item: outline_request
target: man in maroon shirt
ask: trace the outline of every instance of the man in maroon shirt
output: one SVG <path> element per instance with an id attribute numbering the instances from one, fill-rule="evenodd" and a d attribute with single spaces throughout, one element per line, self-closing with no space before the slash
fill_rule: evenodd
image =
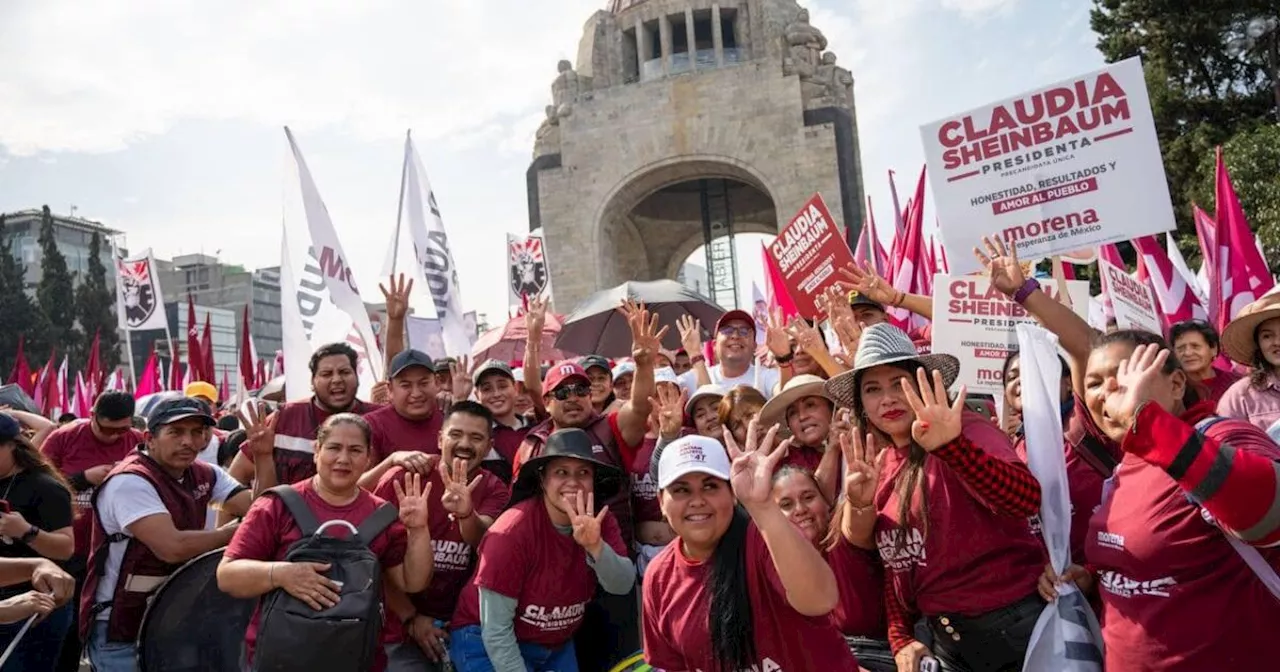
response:
<path id="1" fill-rule="evenodd" d="M 73 490 L 75 551 L 72 558 L 65 563 L 66 570 L 76 578 L 76 604 L 80 598 L 92 527 L 92 504 L 95 491 L 115 464 L 126 457 L 134 448 L 143 443 L 143 434 L 132 428 L 132 418 L 135 411 L 135 401 L 128 392 L 108 391 L 99 396 L 89 419 L 72 421 L 52 431 L 37 447 L 67 479 Z M 63 655 L 58 668 L 62 672 L 78 670 L 81 647 L 74 622 L 65 641 Z"/>
<path id="2" fill-rule="evenodd" d="M 408 348 L 394 356 L 389 365 L 391 403 L 365 416 L 372 431 L 370 446 L 371 461 L 377 464 L 362 475 L 359 482 L 362 487 L 372 490 L 387 471 L 396 466 L 421 474 L 429 475 L 433 466 L 425 456 L 439 454 L 439 437 L 443 423 L 442 414 L 437 408 L 438 380 L 432 358 L 420 351 Z"/>
<path id="3" fill-rule="evenodd" d="M 315 475 L 314 444 L 318 427 L 331 415 L 342 412 L 350 412 L 363 415 L 377 408 L 355 397 L 359 384 L 357 376 L 358 357 L 354 349 L 346 343 L 331 343 L 321 347 L 312 355 L 309 365 L 314 396 L 307 400 L 287 403 L 264 420 L 253 413 L 241 418 L 248 436 L 228 473 L 242 483 L 253 482 L 255 494 L 280 484 L 291 484 Z"/>
<path id="4" fill-rule="evenodd" d="M 516 454 L 533 424 L 530 418 L 516 412 L 516 399 L 522 390 L 516 381 L 513 369 L 505 362 L 498 360 L 488 360 L 477 367 L 473 379 L 476 397 L 492 414 L 494 420 L 492 430 L 493 448 L 485 458 L 484 467 L 509 483 L 512 476 L 511 466 Z"/>

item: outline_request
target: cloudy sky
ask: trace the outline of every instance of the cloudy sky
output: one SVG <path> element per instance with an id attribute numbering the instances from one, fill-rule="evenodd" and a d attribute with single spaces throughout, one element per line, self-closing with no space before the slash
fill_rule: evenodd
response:
<path id="1" fill-rule="evenodd" d="M 283 124 L 294 129 L 368 301 L 378 297 L 375 283 L 395 220 L 404 129 L 411 127 L 437 195 L 460 270 L 465 305 L 499 320 L 506 310 L 505 276 L 492 265 L 503 260 L 506 232 L 527 232 L 525 172 L 558 59 L 575 57 L 583 23 L 606 0 L 398 0 L 275 2 L 260 0 L 132 0 L 127 3 L 88 3 L 65 0 L 11 0 L 0 4 L 0 171 L 0 212 L 49 205 L 59 213 L 70 209 L 126 232 L 130 249 L 153 248 L 159 257 L 202 251 L 250 267 L 278 265 L 282 195 L 289 174 Z M 886 170 L 914 176 L 924 161 L 917 127 L 937 118 L 1102 66 L 1088 22 L 1089 0 L 808 0 L 814 21 L 855 79 L 866 185 L 876 203 L 887 203 Z M 759 274 L 758 252 L 743 254 L 746 283 Z"/>

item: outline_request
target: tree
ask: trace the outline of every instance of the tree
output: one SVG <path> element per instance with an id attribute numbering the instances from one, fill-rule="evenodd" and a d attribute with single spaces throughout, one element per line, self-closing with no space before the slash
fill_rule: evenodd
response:
<path id="1" fill-rule="evenodd" d="M 29 362 L 36 361 L 38 353 L 46 357 L 48 353 L 47 333 L 47 322 L 26 290 L 25 283 L 26 268 L 19 257 L 15 256 L 10 238 L 5 228 L 5 217 L 0 213 L 0 315 L 5 316 L 0 322 L 0 375 L 7 376 L 12 369 L 20 335 L 25 337 L 25 350 Z"/>
<path id="2" fill-rule="evenodd" d="M 76 289 L 76 311 L 82 338 L 77 359 L 83 365 L 87 360 L 95 334 L 100 335 L 100 350 L 101 364 L 104 371 L 113 370 L 119 363 L 119 336 L 117 330 L 118 321 L 114 293 L 107 282 L 106 268 L 101 259 L 102 241 L 100 233 L 94 232 L 90 241 L 89 256 L 83 281 Z"/>
<path id="3" fill-rule="evenodd" d="M 1251 227 L 1257 232 L 1264 245 L 1264 255 L 1273 273 L 1280 273 L 1280 125 L 1265 125 L 1239 133 L 1222 145 L 1224 160 L 1232 178 L 1232 182 Z M 1199 171 L 1203 176 L 1192 192 L 1192 198 L 1212 216 L 1215 209 L 1215 155 L 1210 153 L 1203 158 Z M 1199 245 L 1193 236 L 1180 242 L 1181 246 L 1194 251 L 1199 257 Z"/>
<path id="4" fill-rule="evenodd" d="M 1194 190 L 1206 177 L 1203 166 L 1208 165 L 1207 179 L 1213 179 L 1212 160 L 1206 165 L 1204 157 L 1211 157 L 1215 146 L 1266 123 L 1276 106 L 1263 48 L 1233 59 L 1225 47 L 1229 39 L 1242 35 L 1250 18 L 1275 15 L 1275 0 L 1094 0 L 1090 26 L 1099 35 L 1098 47 L 1109 63 L 1137 56 L 1142 57 L 1156 128 L 1163 152 L 1164 164 L 1181 236 L 1195 236 L 1190 200 Z"/>
<path id="5" fill-rule="evenodd" d="M 39 240 L 42 257 L 42 273 L 36 292 L 39 308 L 48 321 L 48 345 L 64 353 L 74 350 L 78 344 L 77 332 L 75 324 L 74 277 L 68 269 L 65 257 L 56 245 L 52 215 L 47 204 L 43 209 Z M 41 354 L 48 356 L 48 347 Z"/>

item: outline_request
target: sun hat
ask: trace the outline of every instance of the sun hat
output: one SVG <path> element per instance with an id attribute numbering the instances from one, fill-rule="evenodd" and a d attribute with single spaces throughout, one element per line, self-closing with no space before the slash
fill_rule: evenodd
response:
<path id="1" fill-rule="evenodd" d="M 761 410 L 759 416 L 759 421 L 762 426 L 770 426 L 784 422 L 786 417 L 786 411 L 790 405 L 806 397 L 817 396 L 835 402 L 825 389 L 826 381 L 818 376 L 810 374 L 804 374 L 792 377 L 773 398 L 769 400 Z"/>
<path id="2" fill-rule="evenodd" d="M 658 463 L 657 476 L 657 484 L 660 489 L 664 489 L 680 478 L 690 473 L 703 473 L 726 481 L 730 479 L 730 461 L 725 447 L 718 440 L 696 435 L 692 435 L 680 438 L 665 446 Z"/>
<path id="3" fill-rule="evenodd" d="M 602 461 L 597 457 L 596 444 L 591 435 L 581 429 L 569 428 L 556 431 L 549 435 L 539 454 L 523 463 L 512 486 L 509 506 L 537 495 L 540 489 L 541 473 L 543 467 L 550 461 L 557 458 L 571 458 L 590 463 L 595 467 L 594 484 L 595 501 L 600 505 L 616 496 L 621 486 L 622 471 L 616 467 Z"/>
<path id="4" fill-rule="evenodd" d="M 686 405 L 685 411 L 687 415 L 692 416 L 694 412 L 695 405 L 702 399 L 712 397 L 717 399 L 721 399 L 728 393 L 722 386 L 714 384 L 707 384 L 699 387 L 689 399 Z"/>
<path id="5" fill-rule="evenodd" d="M 1221 335 L 1222 348 L 1226 355 L 1235 362 L 1251 367 L 1257 351 L 1257 345 L 1255 333 L 1261 324 L 1272 319 L 1280 318 L 1280 284 L 1262 297 L 1245 306 L 1238 314 L 1224 329 Z"/>
<path id="6" fill-rule="evenodd" d="M 886 323 L 869 326 L 863 330 L 855 356 L 852 370 L 837 375 L 825 383 L 826 396 L 844 407 L 853 407 L 857 396 L 857 382 L 861 372 L 878 366 L 902 362 L 917 362 L 929 371 L 936 370 L 941 372 L 944 384 L 949 388 L 957 379 L 960 367 L 958 359 L 951 355 L 939 354 L 920 355 L 911 340 L 904 331 Z"/>

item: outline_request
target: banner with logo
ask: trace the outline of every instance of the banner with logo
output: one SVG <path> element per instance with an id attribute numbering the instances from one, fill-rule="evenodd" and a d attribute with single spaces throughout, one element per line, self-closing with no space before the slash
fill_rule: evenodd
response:
<path id="1" fill-rule="evenodd" d="M 979 271 L 971 251 L 984 236 L 997 235 L 1016 245 L 1022 258 L 1033 259 L 1174 229 L 1175 221 L 1140 59 L 1135 57 L 1093 72 L 921 126 L 921 133 L 943 238 L 953 275 Z"/>
<path id="2" fill-rule="evenodd" d="M 934 279 L 932 350 L 933 354 L 949 354 L 958 358 L 962 364 L 957 384 L 965 384 L 969 393 L 1003 395 L 1003 364 L 1008 354 L 1018 350 L 1017 324 L 1035 324 L 1034 318 L 1021 306 L 1008 298 L 985 277 L 937 275 Z M 1083 318 L 1087 318 L 1089 299 L 1089 282 L 1072 280 L 1065 282 L 1073 310 Z M 1054 298 L 1058 298 L 1058 284 L 1051 279 L 1040 279 L 1041 289 Z"/>
<path id="3" fill-rule="evenodd" d="M 797 312 L 803 317 L 814 318 L 821 314 L 815 303 L 816 297 L 829 286 L 841 279 L 836 269 L 853 264 L 852 254 L 820 194 L 814 194 L 768 247 L 768 252 L 778 269 L 783 285 L 795 304 Z"/>
<path id="4" fill-rule="evenodd" d="M 1155 300 L 1148 285 L 1135 279 L 1126 272 L 1101 257 L 1098 261 L 1104 291 L 1110 296 L 1114 310 L 1117 327 L 1121 329 L 1137 329 L 1156 334 L 1163 334 L 1162 320 L 1157 313 Z"/>
<path id="5" fill-rule="evenodd" d="M 116 259 L 118 327 L 126 331 L 161 330 L 167 328 L 168 323 L 161 290 L 150 248 L 136 256 L 126 259 Z"/>
<path id="6" fill-rule="evenodd" d="M 509 307 L 518 309 L 524 305 L 526 299 L 545 298 L 550 295 L 550 277 L 542 238 L 538 236 L 521 236 L 507 233 L 507 244 Z"/>

